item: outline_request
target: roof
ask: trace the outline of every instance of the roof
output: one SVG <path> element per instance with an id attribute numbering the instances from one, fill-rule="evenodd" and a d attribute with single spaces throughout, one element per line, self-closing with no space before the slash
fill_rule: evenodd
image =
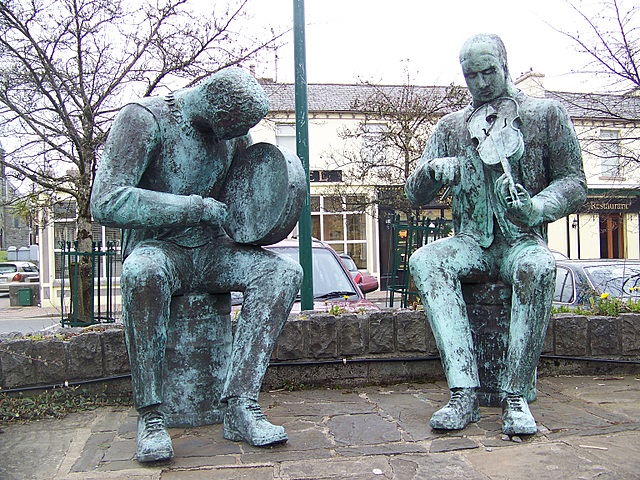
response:
<path id="1" fill-rule="evenodd" d="M 625 120 L 640 121 L 640 95 L 593 94 L 545 91 L 545 98 L 559 100 L 567 109 L 572 118 L 583 118 L 604 119 L 619 118 Z M 310 112 L 351 112 L 358 111 L 353 107 L 358 103 L 372 96 L 377 89 L 392 96 L 399 95 L 404 87 L 399 85 L 383 85 L 375 86 L 367 84 L 307 84 L 308 108 Z M 270 100 L 272 112 L 289 112 L 295 110 L 295 85 L 288 83 L 277 83 L 266 80 L 260 81 Z M 423 92 L 427 95 L 432 95 L 434 91 L 442 96 L 449 87 L 441 86 L 416 86 L 417 92 Z"/>
<path id="2" fill-rule="evenodd" d="M 546 98 L 556 99 L 562 103 L 568 111 L 572 118 L 580 118 L 609 119 L 613 118 L 632 121 L 640 121 L 640 96 L 631 94 L 626 95 L 606 94 L 593 94 L 562 92 L 554 92 L 546 91 Z"/>
<path id="3" fill-rule="evenodd" d="M 370 97 L 378 90 L 392 96 L 399 96 L 405 87 L 400 85 L 339 84 L 307 84 L 308 108 L 309 112 L 355 112 L 354 105 Z M 283 83 L 276 83 L 262 80 L 261 83 L 269 98 L 272 111 L 282 112 L 295 110 L 295 84 Z M 435 91 L 442 96 L 449 87 L 439 86 L 415 86 L 416 91 L 431 95 Z"/>

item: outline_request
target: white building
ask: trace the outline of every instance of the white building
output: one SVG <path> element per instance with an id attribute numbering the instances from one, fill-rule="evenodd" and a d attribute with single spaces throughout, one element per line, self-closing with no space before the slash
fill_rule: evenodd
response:
<path id="1" fill-rule="evenodd" d="M 543 86 L 543 75 L 529 73 L 517 80 L 515 84 L 530 95 L 555 98 L 564 104 L 571 116 L 581 142 L 589 190 L 588 201 L 580 211 L 549 225 L 549 246 L 572 258 L 640 258 L 640 201 L 638 197 L 640 149 L 640 96 L 626 95 L 589 95 L 546 91 Z M 366 116 L 353 106 L 371 94 L 373 87 L 365 85 L 323 85 L 308 85 L 312 228 L 312 235 L 331 244 L 336 251 L 348 253 L 360 267 L 379 277 L 384 288 L 384 276 L 390 269 L 393 241 L 389 227 L 392 212 L 373 206 L 362 209 L 363 198 L 370 200 L 378 196 L 380 188 L 367 185 L 344 185 L 345 172 L 332 161 L 332 153 L 357 150 L 363 155 L 374 144 L 380 131 L 373 128 L 370 136 L 362 136 L 360 145 L 345 140 L 339 133 L 346 128 L 356 129 Z M 75 215 L 73 205 L 54 213 L 53 218 L 40 233 L 42 300 L 59 306 L 60 255 L 55 253 L 61 240 L 72 240 L 75 235 Z M 254 140 L 279 144 L 295 151 L 294 85 L 264 81 L 263 85 L 270 99 L 271 112 L 252 132 Z M 94 239 L 105 243 L 118 237 L 118 231 L 94 225 Z M 431 218 L 451 218 L 447 205 L 436 203 L 422 213 Z M 441 94 L 447 90 L 443 87 L 416 87 L 426 92 Z M 379 129 L 385 129 L 384 121 L 379 121 Z M 344 186 L 337 195 L 335 186 Z M 390 86 L 382 89 L 397 89 L 402 87 Z"/>

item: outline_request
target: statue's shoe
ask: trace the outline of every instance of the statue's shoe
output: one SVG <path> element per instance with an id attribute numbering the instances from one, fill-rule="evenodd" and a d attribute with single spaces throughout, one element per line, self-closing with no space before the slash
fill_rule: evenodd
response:
<path id="1" fill-rule="evenodd" d="M 274 425 L 269 422 L 263 414 L 259 405 L 256 401 L 245 398 L 229 398 L 227 409 L 224 417 L 223 434 L 224 438 L 234 441 L 244 441 L 253 446 L 263 447 L 286 442 L 288 437 L 283 427 Z"/>
<path id="2" fill-rule="evenodd" d="M 137 446 L 136 455 L 137 460 L 142 463 L 167 461 L 172 459 L 174 455 L 171 438 L 166 429 L 163 415 L 161 412 L 152 409 L 139 414 L 138 421 Z"/>
<path id="3" fill-rule="evenodd" d="M 442 408 L 434 413 L 430 420 L 430 426 L 435 429 L 448 430 L 457 430 L 465 428 L 469 423 L 476 422 L 480 419 L 480 409 L 475 389 L 459 388 L 451 389 L 451 396 L 449 402 Z"/>
<path id="4" fill-rule="evenodd" d="M 502 401 L 502 432 L 508 435 L 531 435 L 537 433 L 537 428 L 535 420 L 529 409 L 527 402 L 522 395 L 506 394 Z"/>

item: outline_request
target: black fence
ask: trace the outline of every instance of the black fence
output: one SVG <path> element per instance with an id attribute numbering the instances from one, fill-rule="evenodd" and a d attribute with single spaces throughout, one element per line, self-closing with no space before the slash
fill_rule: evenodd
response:
<path id="1" fill-rule="evenodd" d="M 452 231 L 451 222 L 443 218 L 432 219 L 428 218 L 402 220 L 397 216 L 391 225 L 393 240 L 393 252 L 392 267 L 386 289 L 389 293 L 389 306 L 394 307 L 395 297 L 399 297 L 401 307 L 407 308 L 419 301 L 418 293 L 409 272 L 408 263 L 411 254 L 419 248 L 431 242 L 448 235 Z"/>
<path id="2" fill-rule="evenodd" d="M 61 325 L 66 326 L 86 326 L 104 323 L 115 323 L 115 291 L 114 282 L 116 273 L 117 251 L 117 242 L 108 242 L 103 249 L 102 242 L 93 242 L 91 252 L 78 252 L 78 242 L 61 242 L 61 311 Z M 65 297 L 66 293 L 70 294 L 69 307 L 66 306 Z"/>

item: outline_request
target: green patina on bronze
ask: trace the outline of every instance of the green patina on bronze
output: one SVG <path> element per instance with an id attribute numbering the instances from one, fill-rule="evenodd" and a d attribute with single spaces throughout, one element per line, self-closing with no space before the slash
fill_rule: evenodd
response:
<path id="1" fill-rule="evenodd" d="M 193 88 L 182 89 L 164 97 L 146 97 L 123 107 L 112 126 L 92 192 L 92 214 L 98 223 L 123 229 L 123 264 L 121 278 L 123 317 L 130 360 L 135 403 L 140 413 L 137 456 L 141 462 L 168 460 L 174 455 L 166 424 L 189 426 L 223 420 L 225 437 L 261 446 L 287 441 L 285 429 L 268 423 L 256 402 L 268 362 L 301 283 L 302 273 L 299 263 L 258 246 L 284 239 L 300 215 L 305 192 L 305 174 L 296 155 L 269 144 L 252 144 L 248 131 L 268 113 L 268 97 L 255 79 L 237 67 L 220 71 Z M 186 328 L 190 315 L 193 322 L 229 322 L 229 291 L 244 291 L 244 300 L 232 340 L 229 324 Z M 165 354 L 168 341 L 172 352 L 168 361 Z M 172 306 L 172 298 L 180 298 L 178 304 Z"/>
<path id="2" fill-rule="evenodd" d="M 477 358 L 492 358 L 483 351 L 477 356 L 462 289 L 462 282 L 502 282 L 511 288 L 510 320 L 503 344 L 507 345 L 502 369 L 497 374 L 503 409 L 503 432 L 510 434 L 534 434 L 537 427 L 526 405 L 549 320 L 555 281 L 555 261 L 546 244 L 547 224 L 574 212 L 586 200 L 586 183 L 579 144 L 568 114 L 557 101 L 527 97 L 513 85 L 508 69 L 506 51 L 501 40 L 495 35 L 482 34 L 470 38 L 461 48 L 460 63 L 473 101 L 467 108 L 443 117 L 436 126 L 416 169 L 408 179 L 405 190 L 409 200 L 416 206 L 427 204 L 445 186 L 450 186 L 455 235 L 424 246 L 411 256 L 410 268 L 439 348 L 452 397 L 447 405 L 432 416 L 431 424 L 434 428 L 458 429 L 479 418 L 477 390 L 480 386 Z"/>

